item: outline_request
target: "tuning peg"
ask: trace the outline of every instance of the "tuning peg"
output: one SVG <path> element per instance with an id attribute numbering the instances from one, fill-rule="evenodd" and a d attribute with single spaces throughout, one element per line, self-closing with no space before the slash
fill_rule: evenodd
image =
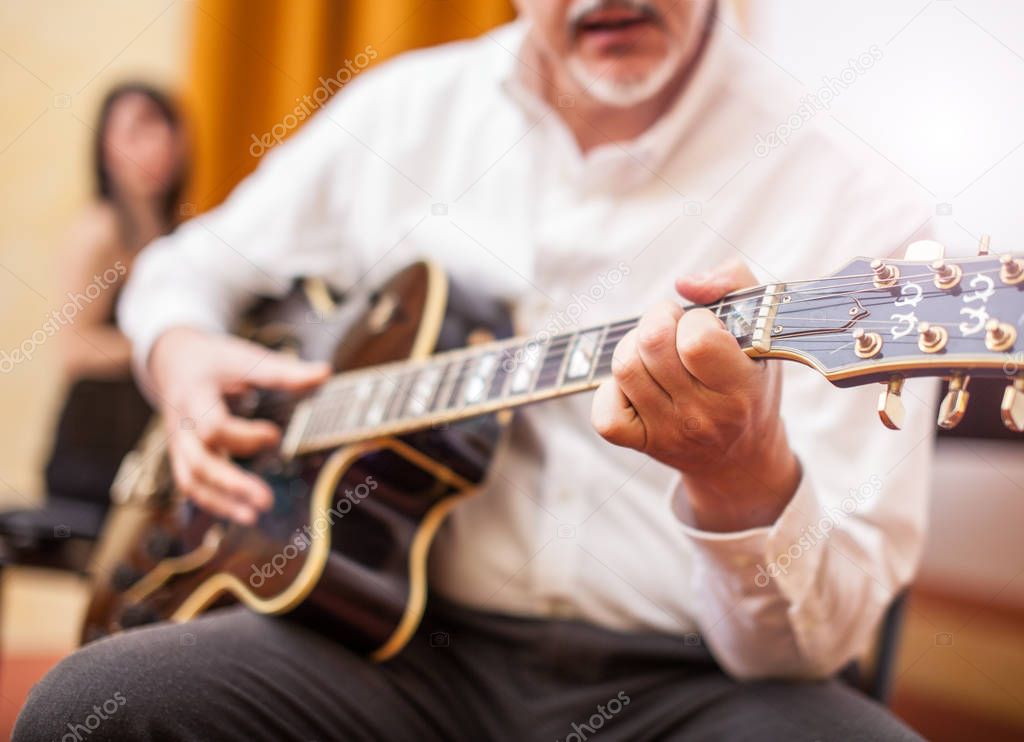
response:
<path id="1" fill-rule="evenodd" d="M 1015 378 L 1005 389 L 1001 405 L 1001 417 L 1006 427 L 1012 431 L 1019 433 L 1024 432 L 1024 375 Z"/>
<path id="2" fill-rule="evenodd" d="M 990 249 L 990 235 L 986 234 L 982 234 L 979 241 L 977 252 L 978 256 L 988 256 Z"/>
<path id="3" fill-rule="evenodd" d="M 876 259 L 871 262 L 870 266 L 874 274 L 874 284 L 876 288 L 882 289 L 894 286 L 898 281 L 900 274 L 898 266 L 887 264 L 880 259 Z"/>
<path id="4" fill-rule="evenodd" d="M 944 257 L 945 247 L 940 243 L 933 240 L 919 240 L 908 245 L 904 257 L 905 260 L 912 261 L 930 262 L 940 260 Z"/>
<path id="5" fill-rule="evenodd" d="M 946 430 L 954 429 L 962 420 L 966 412 L 970 394 L 967 390 L 967 386 L 970 380 L 968 376 L 957 373 L 952 376 L 949 381 L 949 390 L 941 402 L 938 417 L 938 426 Z"/>
<path id="6" fill-rule="evenodd" d="M 947 290 L 954 288 L 960 283 L 963 273 L 962 268 L 958 265 L 954 263 L 948 263 L 943 259 L 939 258 L 931 263 L 930 268 L 934 274 L 933 281 L 935 286 L 940 289 Z"/>
<path id="7" fill-rule="evenodd" d="M 942 325 L 934 325 L 928 322 L 923 321 L 918 323 L 917 327 L 919 335 L 918 340 L 918 345 L 920 350 L 925 353 L 936 353 L 942 350 L 947 344 L 949 335 L 947 330 Z"/>
<path id="8" fill-rule="evenodd" d="M 1000 277 L 1004 284 L 1015 285 L 1024 282 L 1024 259 L 1016 259 L 1010 254 L 1002 254 L 1000 258 L 1001 267 L 1000 272 Z"/>
<path id="9" fill-rule="evenodd" d="M 1002 323 L 998 319 L 992 318 L 987 321 L 985 325 L 986 333 L 985 343 L 987 348 L 991 351 L 996 352 L 1001 352 L 1006 351 L 1013 347 L 1015 341 L 1017 336 L 1016 328 L 1012 325 L 1008 323 Z"/>
<path id="10" fill-rule="evenodd" d="M 858 357 L 866 359 L 870 358 L 876 355 L 880 352 L 883 342 L 881 335 L 875 332 L 867 332 L 862 328 L 858 327 L 852 333 L 855 343 L 855 352 Z"/>
<path id="11" fill-rule="evenodd" d="M 903 377 L 893 376 L 878 397 L 877 410 L 881 422 L 889 429 L 898 430 L 902 427 L 905 416 L 905 409 L 901 398 L 901 394 L 904 381 Z"/>

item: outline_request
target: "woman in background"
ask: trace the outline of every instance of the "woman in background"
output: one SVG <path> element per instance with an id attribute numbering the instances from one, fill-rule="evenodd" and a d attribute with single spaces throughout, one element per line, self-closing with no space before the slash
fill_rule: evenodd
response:
<path id="1" fill-rule="evenodd" d="M 110 487 L 122 458 L 137 443 L 151 412 L 130 375 L 130 345 L 113 321 L 117 296 L 139 251 L 149 242 L 174 228 L 185 175 L 185 143 L 179 116 L 166 95 L 146 85 L 132 82 L 111 90 L 101 106 L 94 144 L 96 197 L 73 227 L 60 264 L 62 296 L 76 296 L 74 318 L 60 333 L 68 389 L 46 471 L 47 494 L 51 498 L 91 501 L 104 506 L 108 501 Z"/>

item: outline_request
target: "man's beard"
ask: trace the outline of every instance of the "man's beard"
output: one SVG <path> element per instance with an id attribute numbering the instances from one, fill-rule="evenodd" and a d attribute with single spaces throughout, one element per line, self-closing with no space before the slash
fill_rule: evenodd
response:
<path id="1" fill-rule="evenodd" d="M 679 45 L 671 45 L 665 57 L 656 68 L 640 76 L 634 76 L 630 79 L 618 80 L 608 77 L 607 70 L 615 62 L 611 61 L 602 69 L 592 73 L 581 59 L 575 52 L 567 58 L 567 68 L 571 77 L 591 97 L 603 104 L 620 108 L 626 108 L 650 99 L 659 93 L 669 82 L 678 70 L 682 62 L 683 52 Z M 582 19 L 590 13 L 604 8 L 627 7 L 638 11 L 648 16 L 664 30 L 665 26 L 661 13 L 652 5 L 644 0 L 580 0 L 571 6 L 568 13 L 570 33 L 575 37 L 577 28 Z"/>
<path id="2" fill-rule="evenodd" d="M 574 54 L 567 59 L 568 72 L 576 83 L 585 89 L 586 94 L 599 102 L 612 107 L 627 108 L 650 99 L 662 91 L 677 72 L 682 62 L 682 51 L 674 47 L 654 70 L 633 79 L 619 80 L 609 78 L 604 71 L 590 72 L 580 58 Z"/>

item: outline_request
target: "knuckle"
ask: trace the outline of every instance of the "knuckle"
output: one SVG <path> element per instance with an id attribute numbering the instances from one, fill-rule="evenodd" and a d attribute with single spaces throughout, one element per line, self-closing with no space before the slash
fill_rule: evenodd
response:
<path id="1" fill-rule="evenodd" d="M 675 323 L 669 316 L 651 316 L 642 322 L 638 332 L 637 342 L 642 350 L 653 353 L 663 350 L 665 347 L 669 347 L 675 336 Z"/>
<path id="2" fill-rule="evenodd" d="M 698 361 L 706 358 L 713 352 L 714 346 L 713 340 L 707 332 L 698 332 L 680 339 L 677 345 L 677 350 L 682 358 Z"/>
<path id="3" fill-rule="evenodd" d="M 596 412 L 592 414 L 591 421 L 594 428 L 599 435 L 609 441 L 618 434 L 620 426 L 613 416 L 603 413 Z"/>
<path id="4" fill-rule="evenodd" d="M 629 349 L 623 348 L 621 342 L 613 355 L 611 367 L 613 378 L 620 383 L 629 382 L 637 377 L 641 369 L 642 363 L 638 353 L 633 349 Z"/>
<path id="5" fill-rule="evenodd" d="M 211 412 L 200 420 L 196 428 L 197 437 L 205 444 L 209 445 L 219 440 L 224 428 L 224 421 L 222 417 L 215 413 Z"/>

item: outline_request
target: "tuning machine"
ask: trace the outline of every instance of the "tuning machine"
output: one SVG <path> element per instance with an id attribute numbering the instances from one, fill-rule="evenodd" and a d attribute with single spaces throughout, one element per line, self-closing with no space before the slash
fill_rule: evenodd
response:
<path id="1" fill-rule="evenodd" d="M 893 376 L 879 395 L 877 406 L 877 412 L 882 423 L 889 429 L 898 430 L 902 427 L 905 417 L 905 410 L 901 396 L 904 380 L 902 376 Z"/>
<path id="2" fill-rule="evenodd" d="M 1007 285 L 1016 285 L 1024 282 L 1024 259 L 1019 258 L 1015 258 L 1010 254 L 1004 254 L 1000 256 L 1000 277 L 1003 283 Z"/>
<path id="3" fill-rule="evenodd" d="M 943 429 L 948 430 L 955 428 L 962 420 L 966 412 L 970 396 L 967 388 L 970 377 L 957 372 L 950 377 L 948 390 L 940 405 L 938 417 L 938 426 Z"/>
<path id="4" fill-rule="evenodd" d="M 1001 405 L 1001 416 L 1005 426 L 1012 431 L 1019 433 L 1024 432 L 1024 375 L 1018 375 L 1005 389 Z"/>

